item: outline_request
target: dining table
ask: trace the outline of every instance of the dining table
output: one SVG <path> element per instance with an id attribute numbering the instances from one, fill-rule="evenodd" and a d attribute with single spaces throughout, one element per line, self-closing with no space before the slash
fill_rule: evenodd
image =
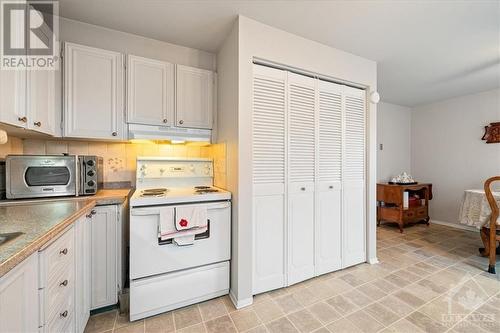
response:
<path id="1" fill-rule="evenodd" d="M 491 209 L 484 190 L 470 189 L 472 190 L 465 190 L 462 201 L 460 210 L 459 221 L 462 224 L 475 227 L 475 228 L 480 229 L 486 226 L 490 223 Z M 500 205 L 500 192 L 493 192 L 493 195 L 498 205 Z M 497 220 L 497 225 L 500 225 L 500 216 Z"/>

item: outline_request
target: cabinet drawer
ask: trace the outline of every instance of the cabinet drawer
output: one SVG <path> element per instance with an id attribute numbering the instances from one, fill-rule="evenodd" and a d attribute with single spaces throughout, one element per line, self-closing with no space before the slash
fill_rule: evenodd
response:
<path id="1" fill-rule="evenodd" d="M 64 333 L 74 332 L 74 322 L 75 318 L 74 311 L 74 301 L 73 297 L 67 297 L 57 310 L 56 315 L 51 318 L 44 327 L 44 332 L 51 333 L 55 333 L 59 332 Z"/>
<path id="2" fill-rule="evenodd" d="M 416 217 L 421 218 L 426 218 L 428 214 L 427 211 L 427 207 L 420 207 L 415 210 L 415 213 Z"/>
<path id="3" fill-rule="evenodd" d="M 68 267 L 72 267 L 74 260 L 74 228 L 72 227 L 49 246 L 40 252 L 40 288 L 43 288 L 47 287 L 49 283 L 55 283 L 60 279 L 62 272 L 68 269 Z"/>
<path id="4" fill-rule="evenodd" d="M 74 299 L 75 285 L 74 270 L 66 270 L 59 275 L 57 279 L 55 279 L 49 283 L 47 288 L 44 291 L 44 297 L 43 304 L 45 308 L 45 322 L 50 322 L 53 318 L 58 316 L 60 310 L 65 311 L 61 308 L 63 308 L 69 298 Z"/>

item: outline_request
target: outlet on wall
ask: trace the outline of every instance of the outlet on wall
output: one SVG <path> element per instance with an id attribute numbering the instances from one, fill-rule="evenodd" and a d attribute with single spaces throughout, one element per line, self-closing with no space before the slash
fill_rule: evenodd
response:
<path id="1" fill-rule="evenodd" d="M 379 145 L 379 150 L 383 151 L 381 150 L 383 150 L 383 145 L 381 142 Z"/>

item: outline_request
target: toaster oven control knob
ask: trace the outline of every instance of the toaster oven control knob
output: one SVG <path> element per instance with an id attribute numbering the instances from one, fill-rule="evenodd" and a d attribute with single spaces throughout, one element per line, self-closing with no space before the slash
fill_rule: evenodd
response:
<path id="1" fill-rule="evenodd" d="M 88 166 L 94 166 L 95 164 L 94 160 L 88 160 L 87 163 Z"/>
<path id="2" fill-rule="evenodd" d="M 90 179 L 87 183 L 88 186 L 90 187 L 94 187 L 95 185 L 95 181 L 91 180 Z"/>
<path id="3" fill-rule="evenodd" d="M 93 170 L 89 170 L 87 173 L 87 174 L 89 177 L 93 177 L 95 175 L 95 171 Z"/>

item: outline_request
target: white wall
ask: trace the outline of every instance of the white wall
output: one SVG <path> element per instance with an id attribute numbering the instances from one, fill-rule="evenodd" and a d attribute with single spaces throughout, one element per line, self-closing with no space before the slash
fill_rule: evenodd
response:
<path id="1" fill-rule="evenodd" d="M 377 156 L 377 180 L 380 182 L 387 182 L 393 177 L 404 171 L 411 173 L 411 146 L 410 142 L 411 134 L 411 109 L 408 107 L 388 103 L 380 102 L 377 108 L 377 143 L 379 148 Z M 380 150 L 380 144 L 383 144 L 383 150 Z"/>
<path id="2" fill-rule="evenodd" d="M 500 89 L 475 94 L 464 96 L 424 106 L 416 107 L 412 110 L 411 157 L 411 170 L 417 181 L 433 182 L 433 190 L 434 198 L 430 204 L 430 213 L 431 219 L 453 223 L 457 223 L 460 205 L 464 189 L 481 189 L 485 180 L 491 176 L 500 175 L 500 144 L 487 144 L 480 139 L 484 133 L 484 126 L 492 122 L 500 121 Z"/>
<path id="3" fill-rule="evenodd" d="M 239 304 L 248 304 L 252 299 L 253 232 L 252 215 L 252 157 L 251 150 L 252 78 L 252 60 L 256 57 L 299 68 L 364 85 L 370 92 L 377 89 L 377 73 L 375 62 L 324 45 L 240 16 L 238 20 L 238 66 L 237 75 L 233 75 L 233 82 L 218 83 L 221 90 L 230 85 L 238 87 L 237 108 L 234 108 L 234 101 L 228 102 L 220 123 L 226 118 L 232 120 L 233 129 L 225 129 L 231 133 L 225 137 L 235 142 L 227 142 L 229 159 L 231 146 L 235 145 L 238 155 L 238 172 L 233 194 L 239 204 L 233 211 L 233 253 L 231 294 Z M 368 250 L 367 256 L 371 262 L 376 260 L 375 199 L 376 165 L 376 106 L 372 104 L 368 105 L 369 142 L 368 203 Z M 225 48 L 233 48 L 234 36 L 225 41 L 218 58 L 218 69 L 219 77 L 224 75 L 225 70 L 234 71 L 231 65 L 227 70 L 221 64 Z M 224 137 L 224 129 L 219 128 L 219 138 Z M 237 129 L 237 138 L 231 137 Z M 238 116 L 235 122 L 233 115 Z"/>
<path id="4" fill-rule="evenodd" d="M 211 70 L 216 70 L 216 58 L 215 54 L 186 47 L 160 41 L 140 36 L 98 26 L 85 23 L 64 18 L 60 18 L 60 37 L 61 41 L 66 41 L 109 50 L 162 60 L 176 64 L 180 64 L 190 66 Z"/>

